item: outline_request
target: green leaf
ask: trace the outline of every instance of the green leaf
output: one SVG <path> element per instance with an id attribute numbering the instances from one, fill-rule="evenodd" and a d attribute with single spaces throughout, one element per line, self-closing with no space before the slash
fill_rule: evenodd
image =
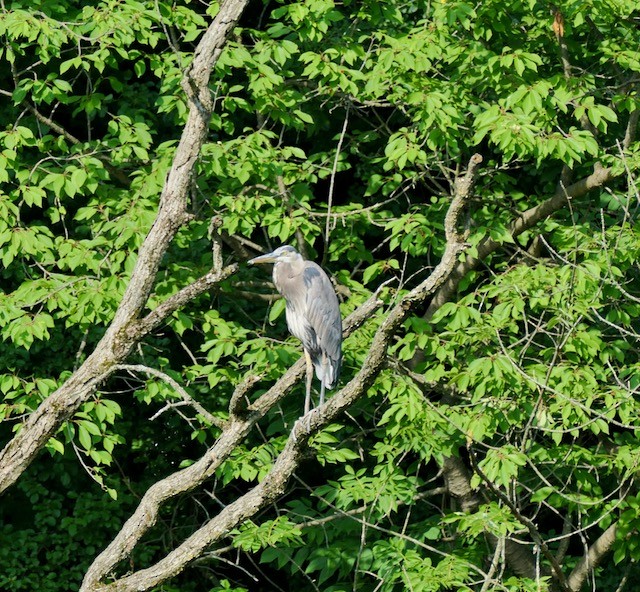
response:
<path id="1" fill-rule="evenodd" d="M 273 303 L 270 309 L 268 319 L 270 323 L 275 322 L 281 315 L 284 311 L 286 307 L 286 302 L 284 298 L 280 298 Z"/>
<path id="2" fill-rule="evenodd" d="M 91 436 L 85 425 L 81 424 L 78 424 L 77 430 L 79 442 L 82 447 L 86 450 L 91 450 L 92 446 L 92 441 Z"/>

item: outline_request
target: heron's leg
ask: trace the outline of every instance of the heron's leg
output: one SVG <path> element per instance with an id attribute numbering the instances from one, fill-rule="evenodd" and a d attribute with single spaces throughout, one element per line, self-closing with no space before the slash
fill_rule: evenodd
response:
<path id="1" fill-rule="evenodd" d="M 310 410 L 311 402 L 311 388 L 313 376 L 313 365 L 309 354 L 305 348 L 304 353 L 306 361 L 306 389 L 304 409 L 305 416 Z"/>

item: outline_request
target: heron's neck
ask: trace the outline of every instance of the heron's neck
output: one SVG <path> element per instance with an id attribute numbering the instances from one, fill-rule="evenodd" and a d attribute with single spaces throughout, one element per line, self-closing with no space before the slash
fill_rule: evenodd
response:
<path id="1" fill-rule="evenodd" d="M 281 262 L 276 263 L 273 268 L 273 281 L 280 291 L 285 284 L 288 284 L 292 279 L 301 275 L 304 270 L 304 260 L 299 254 L 293 261 Z"/>
<path id="2" fill-rule="evenodd" d="M 299 275 L 304 271 L 304 264 L 305 262 L 301 255 L 298 254 L 292 261 L 288 262 L 277 262 L 274 268 L 279 268 L 290 276 Z"/>

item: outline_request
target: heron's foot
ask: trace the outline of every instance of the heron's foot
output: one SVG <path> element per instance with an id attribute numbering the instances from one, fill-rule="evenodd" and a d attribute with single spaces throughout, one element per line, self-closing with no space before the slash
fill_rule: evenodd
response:
<path id="1" fill-rule="evenodd" d="M 310 422 L 311 413 L 307 412 L 298 418 L 294 423 L 290 433 L 291 439 L 292 437 L 293 442 L 297 442 L 296 432 L 296 428 L 299 422 L 301 422 L 301 425 L 305 427 L 309 431 L 311 427 Z"/>

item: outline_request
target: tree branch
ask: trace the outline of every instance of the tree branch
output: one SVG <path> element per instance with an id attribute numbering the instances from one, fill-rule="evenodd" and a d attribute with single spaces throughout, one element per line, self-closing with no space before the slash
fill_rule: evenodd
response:
<path id="1" fill-rule="evenodd" d="M 461 510 L 468 513 L 476 512 L 481 502 L 480 494 L 472 488 L 470 482 L 471 475 L 464 463 L 459 457 L 446 457 L 442 465 L 443 475 L 448 493 L 459 501 Z M 503 542 L 505 559 L 510 568 L 518 575 L 532 579 L 536 579 L 536 560 L 529 547 L 510 538 L 499 539 L 494 535 L 487 533 L 488 538 L 496 548 Z"/>
<path id="2" fill-rule="evenodd" d="M 132 324 L 129 330 L 129 336 L 135 339 L 148 334 L 159 326 L 172 314 L 194 299 L 232 275 L 237 271 L 237 264 L 232 264 L 220 270 L 213 269 L 208 273 L 171 296 L 159 305 L 142 319 Z"/>
<path id="3" fill-rule="evenodd" d="M 581 197 L 592 190 L 601 187 L 616 177 L 610 168 L 597 168 L 591 175 L 578 181 L 567 187 L 560 185 L 553 196 L 541 203 L 527 210 L 513 220 L 508 229 L 510 234 L 514 238 L 531 228 L 565 206 L 570 199 Z M 502 243 L 487 237 L 478 245 L 476 257 L 468 255 L 463 262 L 458 263 L 452 274 L 433 297 L 425 314 L 425 318 L 429 318 L 446 302 L 453 296 L 461 280 L 471 271 L 478 267 L 481 262 L 501 247 Z"/>
<path id="4" fill-rule="evenodd" d="M 144 308 L 151 293 L 160 264 L 171 241 L 188 216 L 186 211 L 189 186 L 195 164 L 208 132 L 211 104 L 208 85 L 211 71 L 233 27 L 239 18 L 248 0 L 228 0 L 222 3 L 219 12 L 196 48 L 194 59 L 185 77 L 189 91 L 190 107 L 188 117 L 160 198 L 160 205 L 156 219 L 139 250 L 138 257 L 128 285 L 112 322 L 95 350 L 64 384 L 40 404 L 0 453 L 0 493 L 13 484 L 64 422 L 90 397 L 94 390 L 113 370 L 114 366 L 125 359 L 142 336 L 142 330 L 131 331 Z"/>
<path id="5" fill-rule="evenodd" d="M 493 493 L 497 497 L 507 506 L 513 515 L 527 530 L 531 538 L 551 565 L 554 576 L 560 588 L 564 592 L 571 592 L 564 573 L 554 554 L 552 554 L 546 542 L 542 537 L 533 521 L 521 513 L 518 507 L 512 502 L 510 498 L 497 488 L 494 483 L 490 480 L 480 468 L 475 460 L 475 456 L 472 450 L 469 450 L 469 458 L 473 465 L 473 469 L 482 479 L 485 484 Z M 518 545 L 520 554 L 523 550 L 522 545 Z M 522 559 L 527 559 L 525 555 Z"/>
<path id="6" fill-rule="evenodd" d="M 124 370 L 133 373 L 144 373 L 150 376 L 153 376 L 169 384 L 185 403 L 190 406 L 206 420 L 212 425 L 219 427 L 223 427 L 223 421 L 214 416 L 192 397 L 187 392 L 179 383 L 166 373 L 151 367 L 140 364 L 119 364 L 113 367 L 113 371 Z M 160 414 L 162 410 L 157 415 Z"/>
<path id="7" fill-rule="evenodd" d="M 181 491 L 192 489 L 213 473 L 219 464 L 244 437 L 255 422 L 265 414 L 303 372 L 304 360 L 300 360 L 268 391 L 249 407 L 250 413 L 244 421 L 232 417 L 227 428 L 207 454 L 195 464 L 153 485 L 145 495 L 140 505 L 113 542 L 96 560 L 87 573 L 81 591 L 119 592 L 148 590 L 178 573 L 210 545 L 228 534 L 230 530 L 278 498 L 301 461 L 309 438 L 334 420 L 368 390 L 383 367 L 388 347 L 395 333 L 412 311 L 438 288 L 453 269 L 462 245 L 457 229 L 458 219 L 470 192 L 476 169 L 482 159 L 476 154 L 470 161 L 467 174 L 469 182 L 459 184 L 445 219 L 447 243 L 442 259 L 428 278 L 398 301 L 388 314 L 376 333 L 362 368 L 346 386 L 322 405 L 296 421 L 286 444 L 269 472 L 258 485 L 229 505 L 156 564 L 105 585 L 98 584 L 132 549 L 144 530 L 155 522 L 160 503 Z M 348 331 L 358 325 L 350 319 L 344 326 Z"/>
<path id="8" fill-rule="evenodd" d="M 638 125 L 640 117 L 640 109 L 635 109 L 630 113 L 627 124 L 623 141 L 622 146 L 624 150 L 628 150 L 633 142 L 634 142 L 636 137 Z"/>
<path id="9" fill-rule="evenodd" d="M 215 471 L 240 443 L 253 427 L 278 401 L 282 399 L 303 375 L 305 367 L 304 357 L 300 358 L 273 386 L 245 410 L 239 408 L 239 399 L 245 397 L 256 378 L 252 375 L 239 384 L 230 404 L 231 416 L 222 433 L 212 447 L 195 463 L 157 482 L 148 489 L 134 513 L 107 548 L 96 558 L 86 573 L 81 590 L 84 592 L 103 589 L 98 583 L 114 568 L 117 563 L 127 557 L 147 530 L 155 524 L 161 505 L 171 498 L 194 489 L 212 476 Z M 345 320 L 343 330 L 346 337 L 363 324 L 382 303 L 375 293 Z M 127 590 L 132 588 L 117 588 L 107 588 Z"/>
<path id="10" fill-rule="evenodd" d="M 567 580 L 567 586 L 571 592 L 579 592 L 586 581 L 587 577 L 600 563 L 603 558 L 611 549 L 616 539 L 617 526 L 615 522 L 607 528 L 589 548 L 586 554 L 581 559 L 572 571 Z"/>
<path id="11" fill-rule="evenodd" d="M 557 8 L 553 8 L 554 20 L 552 27 L 557 39 L 560 51 L 560 55 L 563 68 L 564 76 L 567 80 L 572 77 L 571 72 L 571 66 L 568 49 L 564 35 L 564 19 L 562 13 Z"/>
<path id="12" fill-rule="evenodd" d="M 30 112 L 42 123 L 50 128 L 55 132 L 63 137 L 69 142 L 74 145 L 82 144 L 81 140 L 74 136 L 60 125 L 42 113 L 33 105 L 31 105 L 26 99 L 19 103 Z M 121 170 L 114 166 L 107 155 L 103 154 L 98 154 L 97 158 L 102 161 L 109 174 L 124 187 L 130 187 L 131 181 L 127 175 Z M 17 88 L 18 82 L 17 75 L 14 71 L 14 82 Z M 11 97 L 13 93 L 2 93 Z"/>

